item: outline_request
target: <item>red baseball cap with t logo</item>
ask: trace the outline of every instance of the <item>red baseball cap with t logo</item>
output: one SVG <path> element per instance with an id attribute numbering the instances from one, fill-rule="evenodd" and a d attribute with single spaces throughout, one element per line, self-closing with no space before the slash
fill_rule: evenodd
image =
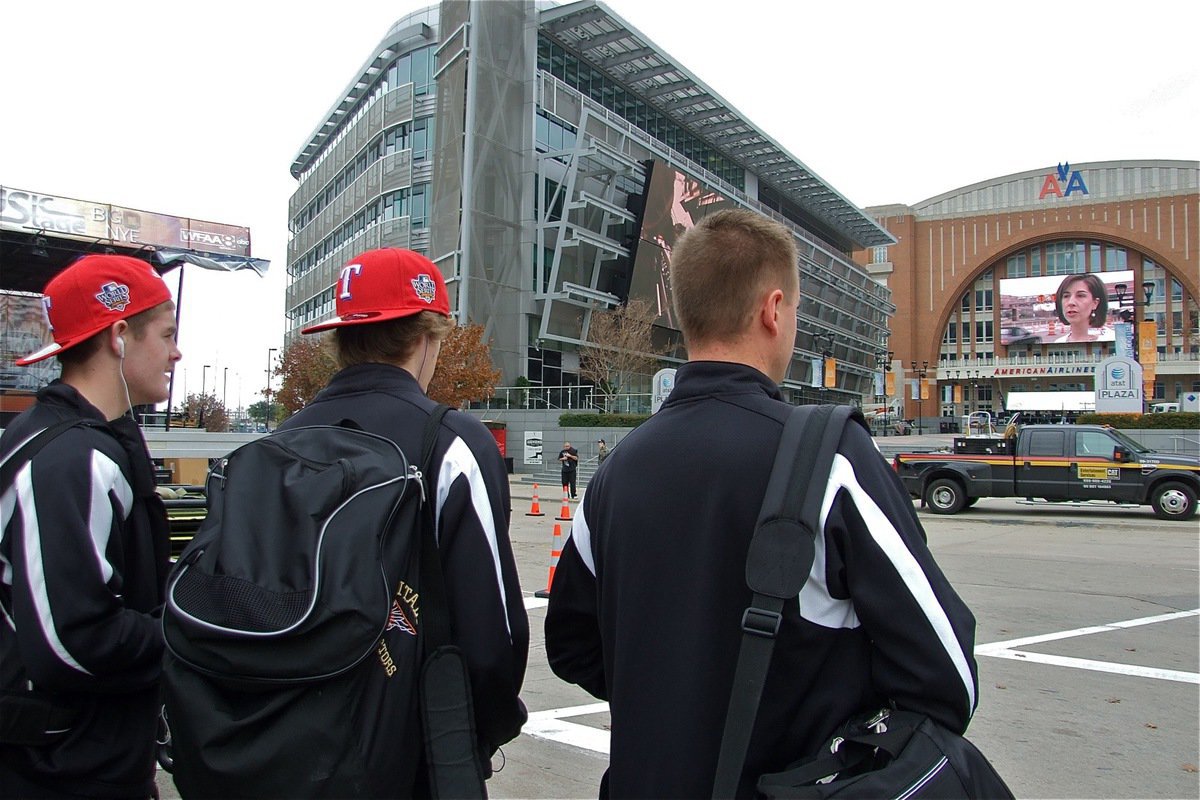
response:
<path id="1" fill-rule="evenodd" d="M 366 251 L 343 266 L 334 287 L 337 317 L 305 328 L 300 333 L 308 334 L 351 325 L 372 323 L 405 317 L 424 311 L 430 311 L 450 317 L 448 293 L 441 273 L 431 260 L 413 251 L 395 248 Z"/>
<path id="2" fill-rule="evenodd" d="M 13 362 L 21 366 L 32 364 L 62 352 L 88 339 L 119 320 L 126 319 L 172 299 L 167 285 L 149 263 L 132 257 L 119 255 L 89 255 L 81 258 L 50 280 L 43 291 L 43 306 L 55 342 Z"/>

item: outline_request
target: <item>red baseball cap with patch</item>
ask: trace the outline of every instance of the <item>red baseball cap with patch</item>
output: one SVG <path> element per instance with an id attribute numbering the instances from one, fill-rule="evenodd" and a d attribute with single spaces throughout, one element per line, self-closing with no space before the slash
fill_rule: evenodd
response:
<path id="1" fill-rule="evenodd" d="M 88 339 L 119 320 L 126 319 L 172 299 L 167 285 L 149 263 L 132 257 L 119 255 L 89 255 L 81 258 L 50 280 L 43 292 L 43 307 L 55 342 L 13 362 L 21 366 L 32 364 L 62 352 Z"/>
<path id="2" fill-rule="evenodd" d="M 363 252 L 344 266 L 334 287 L 337 317 L 305 328 L 300 333 L 308 334 L 351 325 L 372 323 L 405 317 L 424 311 L 430 311 L 450 317 L 448 293 L 441 273 L 431 260 L 413 251 L 396 248 L 388 248 Z"/>

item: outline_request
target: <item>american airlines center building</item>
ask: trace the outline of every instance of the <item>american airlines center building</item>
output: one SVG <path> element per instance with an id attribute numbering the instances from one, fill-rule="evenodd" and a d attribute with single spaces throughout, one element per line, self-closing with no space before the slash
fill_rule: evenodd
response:
<path id="1" fill-rule="evenodd" d="M 1145 378 L 1146 402 L 1184 402 L 1200 393 L 1200 166 L 1196 161 L 1148 160 L 1075 163 L 1064 161 L 962 187 L 916 204 L 873 207 L 866 210 L 897 240 L 897 244 L 863 249 L 854 257 L 889 290 L 898 310 L 891 324 L 892 384 L 907 416 L 954 417 L 977 410 L 1010 411 L 1009 395 L 1031 393 L 1086 396 L 1094 392 L 1098 364 L 1111 355 L 1138 358 Z M 1055 302 L 1069 282 L 1081 283 L 1069 276 L 1091 277 L 1101 304 L 1086 331 L 1073 332 Z"/>

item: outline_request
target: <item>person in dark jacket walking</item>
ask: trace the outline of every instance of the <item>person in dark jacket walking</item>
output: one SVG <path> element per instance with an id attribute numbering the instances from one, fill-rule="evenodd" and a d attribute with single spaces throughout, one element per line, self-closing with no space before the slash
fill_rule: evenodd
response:
<path id="1" fill-rule="evenodd" d="M 0 686 L 0 797 L 155 797 L 155 748 L 159 674 L 163 645 L 160 618 L 169 554 L 169 536 L 165 510 L 155 491 L 153 467 L 140 429 L 127 413 L 135 406 L 168 400 L 170 374 L 179 358 L 173 305 L 166 285 L 148 263 L 127 256 L 93 255 L 82 258 L 50 281 L 43 296 L 55 343 L 15 362 L 23 366 L 57 355 L 63 376 L 39 392 L 34 406 L 16 418 L 0 438 L 0 460 L 7 460 L 26 442 L 60 421 L 78 420 L 18 469 L 12 484 L 0 488 Z"/>
<path id="2" fill-rule="evenodd" d="M 676 386 L 658 413 L 626 437 L 599 469 L 574 517 L 571 534 L 559 559 L 545 624 L 547 657 L 555 674 L 610 702 L 611 761 L 600 795 L 624 798 L 691 798 L 710 797 L 742 634 L 741 618 L 751 599 L 745 576 L 747 552 L 789 407 L 778 388 L 794 355 L 799 289 L 796 248 L 788 229 L 748 210 L 725 210 L 709 215 L 681 238 L 671 262 L 674 303 L 690 358 L 676 373 Z M 977 674 L 973 654 L 974 618 L 935 563 L 909 498 L 861 425 L 847 425 L 826 485 L 813 569 L 799 597 L 786 604 L 737 796 L 751 797 L 757 776 L 812 754 L 849 715 L 890 704 L 928 714 L 955 731 L 964 731 L 976 705 Z"/>
<path id="3" fill-rule="evenodd" d="M 577 449 L 571 446 L 570 442 L 564 442 L 563 448 L 558 455 L 561 466 L 561 475 L 564 494 L 569 493 L 570 499 L 576 499 L 577 490 L 576 483 L 579 458 Z"/>
<path id="4" fill-rule="evenodd" d="M 517 736 L 528 715 L 519 695 L 527 661 L 529 637 L 528 622 L 508 534 L 511 509 L 507 472 L 494 438 L 483 424 L 467 414 L 451 412 L 444 417 L 434 451 L 432 486 L 437 531 L 454 641 L 464 655 L 469 672 L 479 752 L 485 775 L 490 775 L 489 760 L 498 747 Z M 454 327 L 446 287 L 438 268 L 424 256 L 408 250 L 391 248 L 364 252 L 344 267 L 336 287 L 336 318 L 304 329 L 305 335 L 332 329 L 332 346 L 341 369 L 307 406 L 281 425 L 280 430 L 309 425 L 333 425 L 349 418 L 363 429 L 396 442 L 406 454 L 419 454 L 424 424 L 437 405 L 425 393 L 434 374 L 442 341 Z M 394 598 L 404 623 L 392 626 L 383 634 L 392 662 L 400 668 L 386 678 L 411 681 L 414 695 L 420 665 L 417 636 L 421 622 L 416 564 Z M 423 771 L 423 745 L 415 701 L 402 709 L 381 709 L 379 713 L 409 713 L 412 740 L 397 743 L 396 797 L 425 796 L 429 791 Z"/>

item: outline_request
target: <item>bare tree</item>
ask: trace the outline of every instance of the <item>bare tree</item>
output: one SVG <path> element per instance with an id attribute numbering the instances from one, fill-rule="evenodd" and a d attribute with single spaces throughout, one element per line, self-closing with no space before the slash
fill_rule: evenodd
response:
<path id="1" fill-rule="evenodd" d="M 606 410 L 613 410 L 616 396 L 630 391 L 638 376 L 648 376 L 656 367 L 663 349 L 654 345 L 652 339 L 652 327 L 657 314 L 647 301 L 642 299 L 631 299 L 625 304 L 606 312 L 593 312 L 586 343 L 581 353 L 581 374 L 593 383 L 604 397 Z"/>

